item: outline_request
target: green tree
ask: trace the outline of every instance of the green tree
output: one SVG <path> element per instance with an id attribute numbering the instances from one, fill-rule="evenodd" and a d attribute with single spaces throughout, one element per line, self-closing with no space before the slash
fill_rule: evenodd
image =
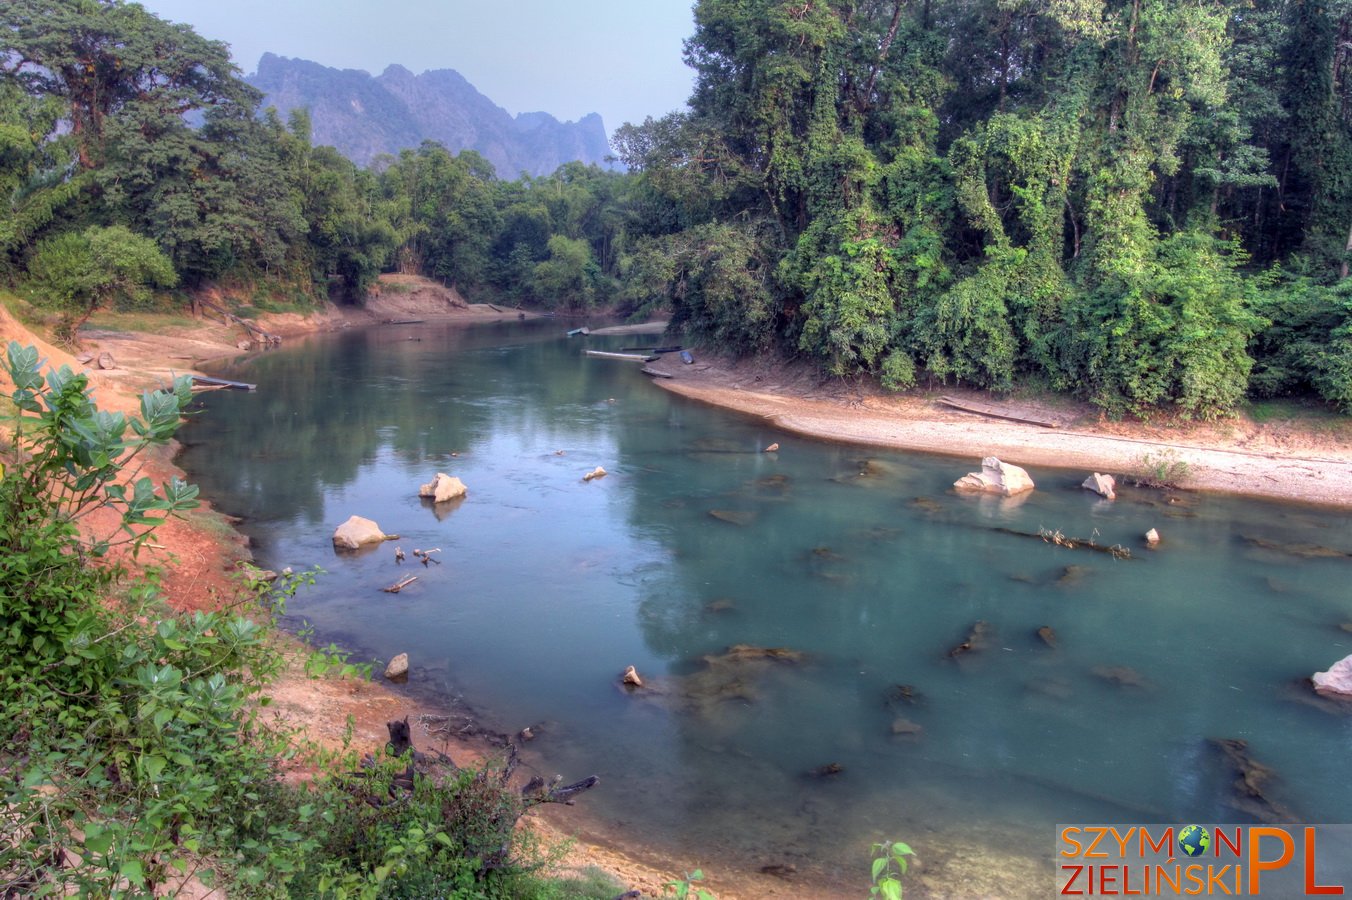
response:
<path id="1" fill-rule="evenodd" d="M 57 333 L 65 340 L 75 340 L 80 326 L 99 308 L 115 301 L 136 303 L 147 298 L 150 288 L 170 288 L 178 281 L 173 267 L 154 242 L 121 226 L 89 228 L 82 232 L 71 232 L 47 239 L 39 244 L 29 270 L 34 285 L 49 303 L 62 311 L 63 317 Z"/>
<path id="2" fill-rule="evenodd" d="M 599 270 L 586 241 L 557 234 L 548 240 L 548 257 L 534 267 L 534 281 L 536 297 L 550 307 L 564 307 L 572 309 L 587 309 L 593 304 L 596 294 L 595 284 Z"/>
<path id="3" fill-rule="evenodd" d="M 34 97 L 58 97 L 64 102 L 81 166 L 91 169 L 101 163 L 107 123 L 131 103 L 153 105 L 163 115 L 179 115 L 224 103 L 256 103 L 256 92 L 238 79 L 226 44 L 199 37 L 189 26 L 170 23 L 125 0 L 11 0 L 0 6 L 0 77 Z"/>
<path id="4" fill-rule="evenodd" d="M 230 271 L 261 274 L 284 273 L 289 248 L 308 231 L 275 133 L 253 118 L 251 106 L 222 105 L 209 111 L 201 128 L 191 128 L 182 117 L 154 104 L 129 103 L 118 118 L 107 126 L 106 163 L 96 172 L 107 214 L 154 238 L 172 260 L 185 283 L 192 287 Z"/>
<path id="5" fill-rule="evenodd" d="M 8 0 L 0 9 L 0 75 L 33 96 L 64 99 L 81 166 L 89 168 L 101 164 L 106 123 L 130 103 L 152 104 L 166 114 L 178 115 L 222 103 L 240 103 L 255 93 L 239 79 L 227 46 L 218 41 L 207 41 L 185 24 L 173 24 L 148 13 L 141 5 L 120 0 Z"/>

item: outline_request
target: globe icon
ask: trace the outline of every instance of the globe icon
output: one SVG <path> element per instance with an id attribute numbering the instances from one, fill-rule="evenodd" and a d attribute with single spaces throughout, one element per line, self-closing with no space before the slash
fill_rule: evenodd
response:
<path id="1" fill-rule="evenodd" d="M 1210 835 L 1205 827 L 1193 824 L 1186 826 L 1179 833 L 1178 844 L 1187 857 L 1197 857 L 1205 853 L 1210 844 Z"/>

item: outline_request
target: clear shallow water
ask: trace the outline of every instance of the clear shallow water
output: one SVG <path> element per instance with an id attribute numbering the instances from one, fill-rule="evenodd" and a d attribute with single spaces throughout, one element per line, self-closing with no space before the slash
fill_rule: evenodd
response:
<path id="1" fill-rule="evenodd" d="M 234 373 L 261 386 L 257 394 L 215 393 L 185 432 L 184 467 L 222 510 L 245 517 L 261 563 L 273 568 L 321 566 L 329 573 L 290 606 L 318 632 L 379 660 L 408 651 L 416 683 L 468 701 L 504 732 L 539 725 L 529 758 L 547 774 L 600 775 L 603 783 L 579 803 L 594 820 L 633 830 L 694 866 L 796 864 L 801 876 L 858 886 L 871 840 L 904 838 L 934 861 L 947 853 L 1049 861 L 1055 821 L 1249 821 L 1227 803 L 1233 776 L 1205 740 L 1238 737 L 1280 776 L 1271 793 L 1306 821 L 1347 821 L 1352 810 L 1352 779 L 1345 778 L 1352 722 L 1295 700 L 1288 685 L 1352 652 L 1352 557 L 1300 557 L 1274 545 L 1317 545 L 1352 553 L 1352 517 L 1306 507 L 1128 490 L 1113 504 L 1076 489 L 1085 473 L 1029 468 L 1040 488 L 1018 502 L 958 497 L 949 488 L 976 460 L 906 455 L 806 440 L 660 392 L 632 364 L 583 358 L 582 349 L 639 345 L 650 338 L 564 339 L 558 322 L 468 328 L 395 326 L 335 336 L 253 359 Z M 440 547 L 443 566 L 397 568 L 390 544 L 356 557 L 333 554 L 332 530 L 352 513 L 375 519 L 404 549 Z M 1063 548 L 1007 532 L 1045 528 L 1132 548 L 1133 560 Z M 449 509 L 432 509 L 415 492 L 439 470 L 463 478 L 470 497 Z M 802 663 L 706 661 L 738 643 L 803 652 Z M 979 620 L 989 624 L 988 645 L 955 661 L 949 654 Z M 619 671 L 632 663 L 653 688 L 632 696 L 615 686 Z M 1094 673 L 1095 667 L 1130 667 L 1144 686 L 1122 686 Z M 403 572 L 421 579 L 398 596 L 380 592 Z M 1165 536 L 1160 551 L 1142 550 L 1140 536 L 1153 525 Z M 920 736 L 892 734 L 897 717 L 924 728 Z M 897 684 L 914 686 L 919 703 L 890 699 Z M 830 762 L 844 771 L 826 779 L 805 774 Z M 1034 634 L 1044 624 L 1058 634 L 1054 650 Z M 580 476 L 599 464 L 611 474 L 588 484 Z M 755 452 L 775 440 L 784 448 L 774 456 Z"/>

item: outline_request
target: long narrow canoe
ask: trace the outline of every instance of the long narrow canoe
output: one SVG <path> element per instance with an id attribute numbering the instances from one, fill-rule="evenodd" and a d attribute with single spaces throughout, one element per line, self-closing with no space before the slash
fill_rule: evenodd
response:
<path id="1" fill-rule="evenodd" d="M 190 377 L 194 383 L 238 390 L 249 391 L 254 391 L 258 388 L 256 384 L 239 382 L 199 375 L 194 375 Z"/>
<path id="2" fill-rule="evenodd" d="M 591 350 L 586 350 L 585 355 L 590 357 L 641 362 L 650 362 L 656 359 L 656 356 L 642 354 L 611 352 Z"/>

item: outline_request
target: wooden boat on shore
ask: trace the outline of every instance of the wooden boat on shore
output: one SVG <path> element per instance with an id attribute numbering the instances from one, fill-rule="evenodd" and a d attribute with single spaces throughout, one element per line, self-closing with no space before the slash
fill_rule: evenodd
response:
<path id="1" fill-rule="evenodd" d="M 239 382 L 199 375 L 192 375 L 191 377 L 194 384 L 245 391 L 254 391 L 258 388 L 256 384 Z"/>
<path id="2" fill-rule="evenodd" d="M 585 355 L 589 357 L 641 362 L 648 363 L 658 358 L 655 356 L 643 354 L 612 352 L 592 350 L 586 350 Z"/>

